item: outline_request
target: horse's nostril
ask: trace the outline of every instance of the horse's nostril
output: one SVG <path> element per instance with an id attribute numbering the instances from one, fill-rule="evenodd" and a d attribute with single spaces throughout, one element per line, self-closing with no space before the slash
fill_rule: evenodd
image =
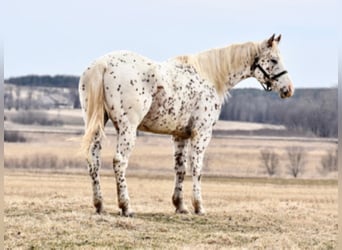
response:
<path id="1" fill-rule="evenodd" d="M 284 87 L 281 89 L 281 96 L 282 98 L 286 98 L 291 96 L 291 92 L 288 88 Z"/>

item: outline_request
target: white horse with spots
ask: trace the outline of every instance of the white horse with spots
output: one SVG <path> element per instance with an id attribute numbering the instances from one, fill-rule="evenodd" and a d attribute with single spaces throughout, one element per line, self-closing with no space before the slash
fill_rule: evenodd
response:
<path id="1" fill-rule="evenodd" d="M 104 127 L 109 118 L 113 123 L 117 132 L 117 143 L 116 152 L 113 162 L 113 168 L 116 176 L 118 204 L 123 216 L 131 216 L 132 212 L 125 175 L 129 157 L 136 141 L 136 130 L 147 131 L 155 133 L 172 135 L 174 143 L 175 185 L 172 200 L 177 213 L 189 213 L 183 198 L 183 182 L 186 171 L 187 159 L 190 159 L 193 183 L 193 195 L 192 202 L 195 214 L 204 214 L 204 209 L 202 203 L 200 182 L 203 157 L 212 135 L 212 129 L 219 116 L 224 97 L 229 90 L 243 79 L 251 77 L 255 77 L 267 91 L 278 91 L 282 99 L 293 95 L 294 88 L 281 59 L 278 46 L 281 36 L 273 37 L 261 42 L 249 42 L 206 51 L 196 54 L 176 57 L 164 62 L 156 62 L 132 52 L 120 51 L 110 53 L 96 60 L 82 75 L 79 84 L 79 91 L 85 126 L 85 132 L 82 145 L 87 157 L 90 176 L 92 180 L 94 206 L 99 214 L 103 210 L 103 203 L 99 179 L 101 140 L 104 134 Z"/>

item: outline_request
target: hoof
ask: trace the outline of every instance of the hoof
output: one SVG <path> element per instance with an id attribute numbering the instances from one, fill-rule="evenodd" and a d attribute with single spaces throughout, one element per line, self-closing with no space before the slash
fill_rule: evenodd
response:
<path id="1" fill-rule="evenodd" d="M 189 212 L 187 208 L 178 208 L 175 210 L 176 214 L 189 214 Z"/>
<path id="2" fill-rule="evenodd" d="M 202 211 L 195 211 L 195 214 L 200 216 L 204 216 L 206 214 L 204 210 L 200 210 Z"/>
<path id="3" fill-rule="evenodd" d="M 200 199 L 194 200 L 196 199 L 192 199 L 192 203 L 194 208 L 194 213 L 197 215 L 204 215 L 205 213 L 204 209 L 202 205 L 202 201 Z"/>
<path id="4" fill-rule="evenodd" d="M 98 201 L 94 201 L 94 204 L 96 211 L 97 214 L 101 214 L 103 211 L 103 204 L 101 200 L 96 200 Z"/>
<path id="5" fill-rule="evenodd" d="M 120 215 L 124 217 L 134 217 L 134 213 L 129 209 L 122 209 Z"/>
<path id="6" fill-rule="evenodd" d="M 134 214 L 133 213 L 130 206 L 129 201 L 127 198 L 126 200 L 120 201 L 119 202 L 119 209 L 121 209 L 121 211 L 120 215 L 124 217 L 133 217 Z"/>
<path id="7" fill-rule="evenodd" d="M 134 213 L 132 212 L 130 212 L 126 213 L 128 212 L 123 213 L 125 212 L 120 212 L 120 215 L 123 217 L 127 217 L 131 218 L 134 217 Z"/>

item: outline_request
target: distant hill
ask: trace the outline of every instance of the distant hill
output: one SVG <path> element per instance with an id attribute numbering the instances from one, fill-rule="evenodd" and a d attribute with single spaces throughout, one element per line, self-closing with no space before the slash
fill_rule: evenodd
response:
<path id="1" fill-rule="evenodd" d="M 13 77 L 6 79 L 5 78 L 5 83 L 13 84 L 19 86 L 44 87 L 67 88 L 78 88 L 79 77 L 77 76 L 59 75 L 54 76 L 46 75 L 26 75 L 28 76 Z"/>

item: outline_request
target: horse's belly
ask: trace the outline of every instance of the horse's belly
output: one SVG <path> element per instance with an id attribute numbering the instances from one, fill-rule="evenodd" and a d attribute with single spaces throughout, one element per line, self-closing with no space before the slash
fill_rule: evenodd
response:
<path id="1" fill-rule="evenodd" d="M 189 137 L 191 133 L 189 125 L 189 120 L 190 114 L 187 114 L 186 116 L 175 113 L 172 110 L 174 109 L 162 109 L 160 107 L 158 111 L 152 109 L 145 117 L 138 127 L 139 130 L 161 134 L 165 134 L 176 135 L 182 137 Z"/>
<path id="2" fill-rule="evenodd" d="M 141 123 L 138 128 L 139 130 L 157 133 L 164 134 L 172 134 L 172 132 L 176 130 L 177 126 L 174 122 L 169 119 L 165 118 L 166 119 L 161 119 L 155 118 L 157 119 L 144 119 Z"/>
<path id="3" fill-rule="evenodd" d="M 175 124 L 163 124 L 158 122 L 160 121 L 156 120 L 152 121 L 148 120 L 144 120 L 139 126 L 138 129 L 142 131 L 153 132 L 153 133 L 164 134 L 172 134 L 172 132 L 176 130 L 176 126 L 173 125 Z"/>

